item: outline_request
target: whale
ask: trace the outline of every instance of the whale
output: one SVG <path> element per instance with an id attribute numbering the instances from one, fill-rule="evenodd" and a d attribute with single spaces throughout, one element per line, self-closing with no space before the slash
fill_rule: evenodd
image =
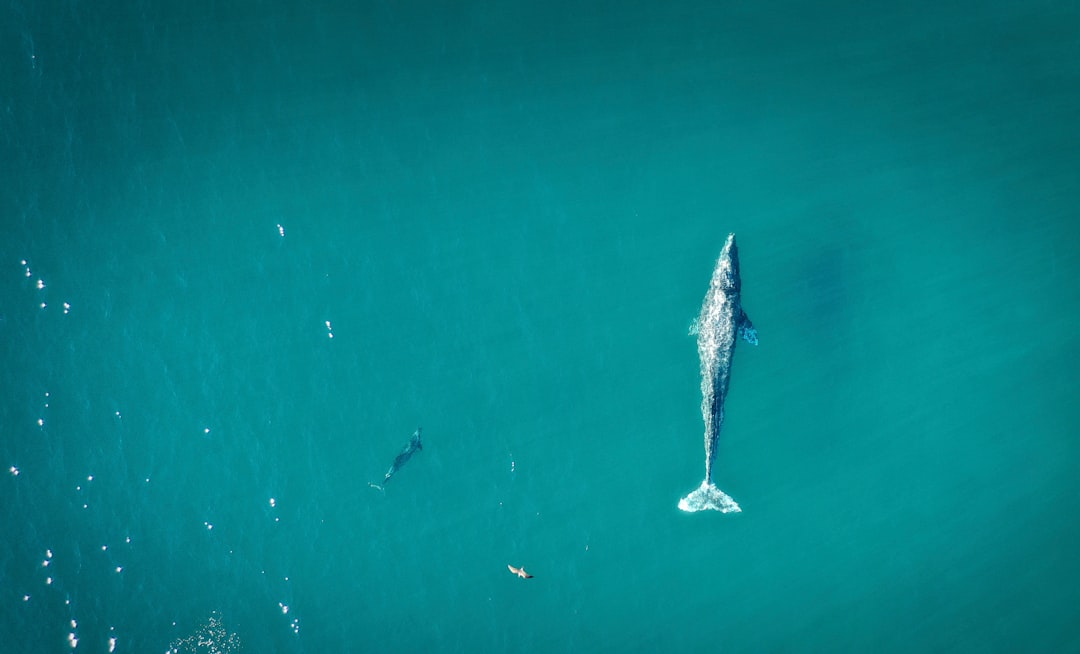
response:
<path id="1" fill-rule="evenodd" d="M 716 486 L 713 479 L 719 437 L 724 421 L 724 405 L 729 385 L 733 354 L 737 342 L 740 338 L 754 345 L 758 344 L 757 332 L 741 305 L 741 282 L 738 252 L 735 235 L 731 233 L 727 237 L 715 266 L 699 315 L 690 331 L 697 336 L 697 345 L 700 363 L 702 402 L 701 409 L 704 423 L 705 475 L 701 485 L 679 501 L 678 508 L 687 512 L 714 510 L 724 513 L 741 512 L 738 503 Z"/>
<path id="2" fill-rule="evenodd" d="M 422 450 L 421 432 L 422 428 L 418 427 L 407 444 L 394 459 L 391 466 L 385 475 L 381 486 L 369 481 L 370 486 L 379 490 L 383 490 L 383 487 L 400 468 L 418 451 Z"/>

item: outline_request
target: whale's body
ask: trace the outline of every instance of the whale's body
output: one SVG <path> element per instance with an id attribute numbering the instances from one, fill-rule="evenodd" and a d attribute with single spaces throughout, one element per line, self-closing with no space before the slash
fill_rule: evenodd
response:
<path id="1" fill-rule="evenodd" d="M 693 512 L 709 509 L 726 513 L 740 511 L 740 506 L 713 483 L 713 473 L 718 441 L 724 418 L 724 403 L 728 390 L 732 357 L 739 336 L 756 345 L 758 341 L 756 331 L 741 306 L 741 283 L 737 248 L 734 234 L 729 234 L 718 260 L 696 324 L 698 350 L 700 361 L 702 400 L 701 408 L 704 423 L 705 477 L 700 487 L 681 499 L 678 506 L 684 511 Z"/>
<path id="2" fill-rule="evenodd" d="M 400 468 L 418 451 L 422 450 L 421 434 L 422 428 L 418 428 L 411 437 L 409 442 L 399 453 L 395 458 L 391 466 L 385 475 L 381 486 L 370 482 L 369 485 L 383 491 L 383 487 Z"/>

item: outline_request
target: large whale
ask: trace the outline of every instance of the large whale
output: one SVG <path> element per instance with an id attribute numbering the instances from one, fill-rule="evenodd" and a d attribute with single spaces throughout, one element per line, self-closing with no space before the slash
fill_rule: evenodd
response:
<path id="1" fill-rule="evenodd" d="M 391 466 L 385 475 L 381 486 L 369 481 L 369 486 L 381 490 L 390 479 L 412 456 L 416 452 L 422 450 L 421 434 L 422 428 L 418 427 L 412 436 L 409 442 L 394 459 Z"/>
<path id="2" fill-rule="evenodd" d="M 737 503 L 714 484 L 713 473 L 718 441 L 724 418 L 724 402 L 728 390 L 732 357 L 739 336 L 756 346 L 758 342 L 757 333 L 741 305 L 741 284 L 738 254 L 734 233 L 728 235 L 712 275 L 709 289 L 704 299 L 700 314 L 691 332 L 697 331 L 697 343 L 700 362 L 702 398 L 701 410 L 704 422 L 705 476 L 701 486 L 681 499 L 678 505 L 681 510 L 691 512 L 709 509 L 725 513 L 741 511 Z"/>

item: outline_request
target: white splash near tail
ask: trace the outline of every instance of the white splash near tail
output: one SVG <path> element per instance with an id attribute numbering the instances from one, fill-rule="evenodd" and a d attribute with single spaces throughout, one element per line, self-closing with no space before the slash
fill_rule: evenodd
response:
<path id="1" fill-rule="evenodd" d="M 693 491 L 679 501 L 678 508 L 687 512 L 695 512 L 705 510 L 715 510 L 725 513 L 741 512 L 739 505 L 730 497 L 706 479 L 699 488 Z"/>

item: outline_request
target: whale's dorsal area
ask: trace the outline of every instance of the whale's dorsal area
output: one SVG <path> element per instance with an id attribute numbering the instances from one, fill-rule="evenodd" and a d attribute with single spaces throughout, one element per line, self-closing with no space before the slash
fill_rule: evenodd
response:
<path id="1" fill-rule="evenodd" d="M 705 426 L 704 444 L 705 452 L 705 477 L 700 487 L 681 499 L 678 505 L 681 510 L 691 512 L 714 510 L 724 513 L 739 512 L 740 506 L 713 483 L 713 471 L 719 437 L 724 422 L 724 404 L 727 394 L 734 350 L 739 338 L 757 346 L 758 336 L 755 327 L 741 305 L 741 279 L 737 245 L 733 233 L 728 235 L 716 264 L 698 317 L 690 326 L 689 333 L 696 336 L 700 362 L 702 399 L 702 415 Z"/>

